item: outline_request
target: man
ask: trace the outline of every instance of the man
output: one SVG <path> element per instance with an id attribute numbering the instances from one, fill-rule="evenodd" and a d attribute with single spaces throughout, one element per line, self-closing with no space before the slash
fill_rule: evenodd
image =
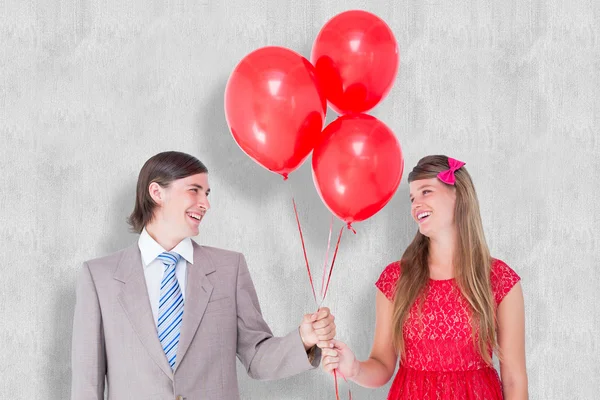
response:
<path id="1" fill-rule="evenodd" d="M 85 262 L 78 278 L 72 345 L 72 400 L 103 400 L 106 376 L 108 399 L 181 400 L 224 400 L 239 399 L 236 371 L 236 353 L 251 377 L 264 380 L 284 378 L 317 367 L 320 360 L 320 347 L 326 347 L 335 335 L 334 318 L 325 307 L 314 315 L 306 314 L 299 327 L 284 337 L 275 337 L 263 319 L 255 290 L 243 254 L 196 244 L 189 238 L 198 235 L 200 222 L 210 207 L 208 196 L 210 192 L 207 168 L 196 158 L 180 152 L 164 152 L 150 158 L 143 167 L 138 178 L 135 208 L 128 221 L 134 230 L 140 234 L 138 243 L 109 256 Z"/>

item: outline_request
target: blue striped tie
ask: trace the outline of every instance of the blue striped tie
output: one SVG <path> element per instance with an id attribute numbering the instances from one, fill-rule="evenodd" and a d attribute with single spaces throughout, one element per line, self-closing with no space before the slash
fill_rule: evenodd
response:
<path id="1" fill-rule="evenodd" d="M 164 252 L 157 257 L 163 264 L 165 268 L 160 290 L 159 311 L 158 323 L 157 328 L 160 341 L 172 370 L 175 366 L 177 349 L 180 337 L 180 328 L 182 323 L 184 308 L 184 303 L 183 298 L 175 272 L 175 268 L 180 257 L 179 254 L 172 252 Z"/>

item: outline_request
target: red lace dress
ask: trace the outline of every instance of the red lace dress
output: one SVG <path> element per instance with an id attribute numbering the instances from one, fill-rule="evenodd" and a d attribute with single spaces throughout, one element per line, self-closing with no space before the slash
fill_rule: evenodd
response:
<path id="1" fill-rule="evenodd" d="M 388 395 L 388 400 L 408 399 L 415 400 L 489 400 L 502 399 L 501 383 L 497 371 L 484 362 L 473 343 L 470 313 L 468 303 L 462 296 L 454 280 L 430 280 L 426 288 L 426 295 L 422 311 L 422 323 L 419 322 L 419 312 L 416 302 L 412 307 L 403 329 L 406 355 L 406 359 L 401 363 Z M 491 284 L 497 306 L 520 278 L 511 268 L 502 261 L 494 259 L 491 270 Z M 395 286 L 400 274 L 400 263 L 396 262 L 387 266 L 375 284 L 391 301 L 393 299 Z"/>

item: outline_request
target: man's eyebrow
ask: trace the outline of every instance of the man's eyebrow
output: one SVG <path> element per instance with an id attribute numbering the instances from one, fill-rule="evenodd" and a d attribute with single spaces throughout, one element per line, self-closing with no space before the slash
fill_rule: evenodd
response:
<path id="1" fill-rule="evenodd" d="M 201 190 L 205 189 L 200 185 L 198 184 L 193 183 L 195 184 L 191 184 L 189 185 L 197 188 Z M 211 189 L 210 188 L 206 191 L 209 192 L 210 192 Z"/>

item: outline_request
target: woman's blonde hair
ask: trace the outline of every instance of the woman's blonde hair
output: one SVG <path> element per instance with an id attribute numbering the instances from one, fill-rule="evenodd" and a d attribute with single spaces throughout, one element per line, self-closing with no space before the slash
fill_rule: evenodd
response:
<path id="1" fill-rule="evenodd" d="M 454 186 L 456 195 L 454 218 L 458 233 L 454 258 L 454 277 L 460 291 L 470 306 L 472 313 L 472 324 L 473 340 L 485 362 L 491 364 L 490 349 L 498 354 L 496 331 L 495 304 L 490 281 L 491 256 L 485 238 L 481 220 L 479 205 L 475 189 L 469 173 L 464 166 L 455 172 L 456 181 Z M 404 359 L 405 353 L 403 327 L 413 303 L 418 300 L 421 305 L 425 295 L 425 289 L 430 277 L 428 265 L 429 247 L 429 238 L 418 232 L 404 253 L 401 259 L 401 274 L 396 286 L 393 316 L 393 337 L 396 348 Z M 424 179 L 436 178 L 438 173 L 449 168 L 448 157 L 441 155 L 434 155 L 421 158 L 408 177 L 409 182 Z"/>

